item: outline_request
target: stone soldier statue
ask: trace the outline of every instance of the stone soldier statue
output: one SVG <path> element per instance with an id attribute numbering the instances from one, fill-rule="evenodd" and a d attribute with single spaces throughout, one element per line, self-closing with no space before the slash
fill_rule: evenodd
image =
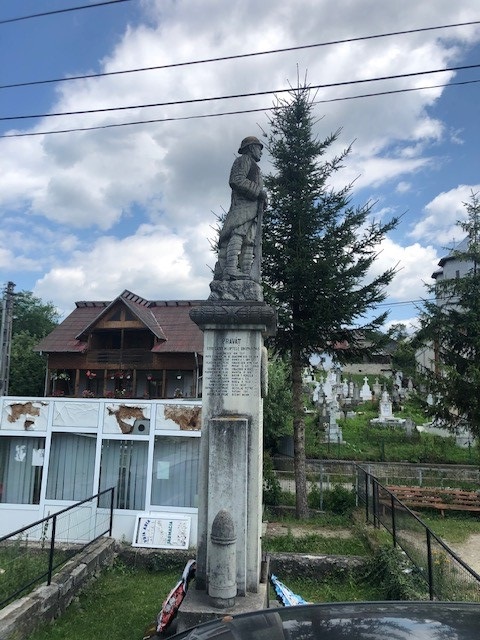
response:
<path id="1" fill-rule="evenodd" d="M 263 146 L 256 137 L 250 136 L 243 139 L 238 151 L 240 155 L 234 162 L 230 173 L 229 184 L 231 188 L 231 205 L 219 234 L 218 245 L 218 259 L 214 273 L 214 280 L 211 285 L 212 297 L 227 298 L 236 298 L 240 288 L 227 285 L 233 281 L 242 280 L 260 283 L 261 235 L 261 219 L 267 198 L 260 169 L 257 163 L 261 158 Z M 234 289 L 236 293 L 230 294 Z M 223 286 L 218 283 L 223 281 Z"/>

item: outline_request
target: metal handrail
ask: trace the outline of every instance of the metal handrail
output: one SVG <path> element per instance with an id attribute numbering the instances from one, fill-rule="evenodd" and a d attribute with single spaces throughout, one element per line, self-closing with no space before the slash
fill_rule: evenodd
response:
<path id="1" fill-rule="evenodd" d="M 47 585 L 51 584 L 53 574 L 55 570 L 65 562 L 65 559 L 55 564 L 54 560 L 57 538 L 57 524 L 58 518 L 66 513 L 75 509 L 86 503 L 91 502 L 96 499 L 98 504 L 99 498 L 103 495 L 110 493 L 108 525 L 104 530 L 97 533 L 93 538 L 82 545 L 77 547 L 70 557 L 75 556 L 101 537 L 107 534 L 111 537 L 113 524 L 114 491 L 114 487 L 103 490 L 92 496 L 67 507 L 55 513 L 45 517 L 4 536 L 0 537 L 0 543 L 19 537 L 40 526 L 46 529 L 51 521 L 51 529 L 47 567 L 47 570 L 37 575 L 10 594 L 0 602 L 0 608 L 12 601 L 35 584 L 46 579 Z"/>

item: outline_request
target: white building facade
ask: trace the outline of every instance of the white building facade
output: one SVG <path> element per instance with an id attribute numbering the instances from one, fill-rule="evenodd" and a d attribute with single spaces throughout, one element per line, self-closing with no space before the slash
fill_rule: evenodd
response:
<path id="1" fill-rule="evenodd" d="M 189 546 L 196 546 L 198 496 L 197 491 L 201 416 L 201 400 L 127 400 L 98 398 L 86 399 L 58 397 L 27 398 L 0 397 L 0 536 L 6 535 L 110 487 L 115 486 L 112 535 L 117 539 L 133 543 L 139 516 L 183 518 L 189 524 Z M 92 509 L 105 510 L 111 506 L 101 499 Z"/>

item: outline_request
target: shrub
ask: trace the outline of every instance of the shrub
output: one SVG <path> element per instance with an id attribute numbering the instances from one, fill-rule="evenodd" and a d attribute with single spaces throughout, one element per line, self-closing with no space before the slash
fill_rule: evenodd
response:
<path id="1" fill-rule="evenodd" d="M 323 492 L 323 507 L 325 511 L 340 515 L 351 514 L 356 506 L 356 500 L 355 493 L 352 489 L 347 489 L 341 485 L 334 485 L 334 487 Z"/>
<path id="2" fill-rule="evenodd" d="M 264 456 L 263 467 L 263 501 L 265 505 L 276 506 L 283 504 L 281 486 L 274 469 L 273 462 L 270 456 L 266 453 Z"/>
<path id="3" fill-rule="evenodd" d="M 426 584 L 422 578 L 415 572 L 405 557 L 397 548 L 382 546 L 377 551 L 366 567 L 365 579 L 374 584 L 381 585 L 386 600 L 421 600 L 426 598 Z"/>

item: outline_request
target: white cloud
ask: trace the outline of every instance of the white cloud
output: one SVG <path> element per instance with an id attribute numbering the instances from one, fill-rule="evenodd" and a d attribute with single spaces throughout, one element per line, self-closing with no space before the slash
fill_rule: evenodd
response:
<path id="1" fill-rule="evenodd" d="M 420 328 L 418 316 L 411 316 L 413 317 L 404 318 L 400 320 L 388 320 L 385 324 L 383 330 L 386 332 L 393 326 L 399 323 L 404 324 L 409 335 L 412 335 Z"/>
<path id="2" fill-rule="evenodd" d="M 35 269 L 39 275 L 35 292 L 66 310 L 75 299 L 111 298 L 127 287 L 148 298 L 207 297 L 212 259 L 208 244 L 216 214 L 229 207 L 228 173 L 240 140 L 247 135 L 260 135 L 259 125 L 268 129 L 268 117 L 264 112 L 113 128 L 98 131 L 2 140 L 0 217 L 17 216 L 15 241 L 0 254 L 2 274 L 13 261 L 16 269 Z M 144 20 L 125 30 L 112 51 L 106 51 L 100 66 L 106 71 L 153 66 L 280 48 L 438 24 L 440 15 L 444 24 L 477 19 L 477 11 L 469 0 L 438 0 L 432 3 L 404 0 L 401 11 L 396 3 L 367 0 L 344 4 L 332 0 L 238 1 L 143 0 Z M 422 32 L 399 38 L 383 38 L 236 60 L 62 83 L 53 96 L 50 112 L 159 103 L 278 89 L 296 84 L 297 72 L 314 85 L 441 68 L 462 58 L 468 44 L 480 41 L 474 26 L 455 30 Z M 379 189 L 390 183 L 399 195 L 409 192 L 412 178 L 433 168 L 432 148 L 449 135 L 444 123 L 429 113 L 443 89 L 434 89 L 380 97 L 321 104 L 315 110 L 321 117 L 314 130 L 322 138 L 343 126 L 336 149 L 356 140 L 345 168 L 335 178 L 337 187 L 354 180 L 354 191 Z M 216 101 L 38 120 L 30 131 L 111 124 L 137 120 L 179 117 L 267 107 L 273 103 L 271 95 Z M 421 278 L 430 276 L 433 248 L 419 244 L 438 241 L 447 218 L 447 196 L 461 196 L 453 190 L 434 199 L 425 209 L 425 217 L 411 232 L 416 243 L 406 247 L 392 244 L 387 249 L 404 263 L 391 294 L 410 297 L 421 286 Z M 422 86 L 440 81 L 438 75 L 318 90 L 317 99 Z M 261 163 L 265 173 L 270 169 L 267 153 Z M 453 75 L 449 72 L 441 75 L 442 82 Z"/>
<path id="3" fill-rule="evenodd" d="M 148 299 L 205 299 L 209 293 L 210 272 L 206 266 L 207 261 L 214 262 L 206 239 L 195 230 L 190 239 L 182 238 L 159 226 L 142 225 L 136 234 L 124 239 L 118 239 L 111 236 L 103 236 L 87 250 L 73 252 L 70 259 L 52 268 L 36 283 L 35 294 L 45 299 L 51 299 L 51 293 L 55 291 L 55 304 L 64 312 L 70 310 L 75 300 L 111 300 L 126 288 Z M 196 272 L 192 271 L 191 262 L 194 251 L 189 248 L 189 242 L 196 246 Z M 203 270 L 199 263 L 203 260 Z"/>
<path id="4" fill-rule="evenodd" d="M 397 185 L 395 190 L 399 193 L 404 193 L 408 192 L 411 188 L 411 184 L 405 181 L 400 181 Z"/>
<path id="5" fill-rule="evenodd" d="M 471 194 L 480 191 L 480 184 L 475 185 L 461 185 L 446 192 L 441 193 L 425 206 L 423 217 L 414 226 L 410 234 L 413 238 L 428 242 L 432 242 L 445 246 L 461 240 L 465 235 L 456 223 L 466 218 L 466 212 L 464 204 L 469 201 Z"/>
<path id="6" fill-rule="evenodd" d="M 388 236 L 379 247 L 379 253 L 371 271 L 373 275 L 377 275 L 394 266 L 397 266 L 397 273 L 388 289 L 388 297 L 395 301 L 410 301 L 425 298 L 427 294 L 425 283 L 431 283 L 431 275 L 435 269 L 439 259 L 436 250 L 430 245 L 426 246 L 416 243 L 407 246 L 403 246 L 395 242 Z"/>

